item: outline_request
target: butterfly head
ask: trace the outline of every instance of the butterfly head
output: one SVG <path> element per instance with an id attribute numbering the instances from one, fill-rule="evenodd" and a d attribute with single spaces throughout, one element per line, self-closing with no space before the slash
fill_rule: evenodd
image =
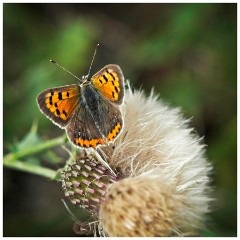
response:
<path id="1" fill-rule="evenodd" d="M 83 86 L 91 84 L 90 83 L 89 75 L 83 75 L 81 80 L 80 81 L 80 85 Z"/>

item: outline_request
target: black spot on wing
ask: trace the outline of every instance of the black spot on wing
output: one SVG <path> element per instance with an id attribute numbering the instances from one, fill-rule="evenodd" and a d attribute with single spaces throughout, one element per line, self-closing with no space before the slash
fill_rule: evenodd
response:
<path id="1" fill-rule="evenodd" d="M 52 94 L 49 98 L 49 104 L 52 105 L 53 104 L 52 101 Z"/>
<path id="2" fill-rule="evenodd" d="M 67 117 L 67 114 L 65 110 L 63 110 L 63 114 Z"/>
<path id="3" fill-rule="evenodd" d="M 115 81 L 115 78 L 113 74 L 112 73 L 109 73 L 112 77 Z"/>
<path id="4" fill-rule="evenodd" d="M 60 113 L 59 109 L 56 109 L 57 116 L 58 115 L 60 115 Z"/>
<path id="5" fill-rule="evenodd" d="M 119 91 L 117 87 L 115 85 L 114 88 L 117 93 L 119 93 Z"/>
<path id="6" fill-rule="evenodd" d="M 62 100 L 62 92 L 59 92 L 58 95 L 58 99 L 61 100 Z"/>
<path id="7" fill-rule="evenodd" d="M 108 78 L 104 75 L 103 76 L 104 80 L 107 82 L 108 82 Z"/>

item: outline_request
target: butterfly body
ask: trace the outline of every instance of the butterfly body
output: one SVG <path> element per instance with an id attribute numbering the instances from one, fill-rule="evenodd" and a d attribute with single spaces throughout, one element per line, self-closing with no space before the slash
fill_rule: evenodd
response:
<path id="1" fill-rule="evenodd" d="M 102 97 L 101 96 L 93 87 L 91 83 L 90 85 L 89 81 L 88 84 L 83 85 L 82 88 L 82 100 L 83 102 L 86 106 L 91 112 L 92 115 L 93 113 L 96 117 L 100 117 L 98 116 L 99 114 L 98 110 L 99 108 L 99 103 Z"/>
<path id="2" fill-rule="evenodd" d="M 115 65 L 107 65 L 92 77 L 90 80 L 84 78 L 81 84 L 75 84 L 54 88 L 48 89 L 39 94 L 37 98 L 37 102 L 40 109 L 47 117 L 60 127 L 65 129 L 69 140 L 76 146 L 86 148 L 96 148 L 97 146 L 106 144 L 109 142 L 114 141 L 121 131 L 123 124 L 122 115 L 119 106 L 122 103 L 124 94 L 124 78 L 119 66 Z"/>

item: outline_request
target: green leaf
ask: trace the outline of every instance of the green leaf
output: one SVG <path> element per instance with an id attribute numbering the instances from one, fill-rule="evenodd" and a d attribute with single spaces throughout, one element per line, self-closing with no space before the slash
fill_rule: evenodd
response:
<path id="1" fill-rule="evenodd" d="M 15 145 L 15 152 L 21 151 L 37 144 L 41 142 L 41 141 L 38 135 L 37 134 L 37 127 L 36 123 L 34 123 L 31 128 L 30 132 L 28 132 L 22 140 L 16 144 Z"/>

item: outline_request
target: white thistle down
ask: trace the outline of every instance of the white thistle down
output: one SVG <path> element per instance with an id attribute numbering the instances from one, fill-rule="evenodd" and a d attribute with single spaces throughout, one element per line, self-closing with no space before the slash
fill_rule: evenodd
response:
<path id="1" fill-rule="evenodd" d="M 178 207 L 174 213 L 172 213 L 173 221 L 171 228 L 166 231 L 170 235 L 185 235 L 203 226 L 204 218 L 205 214 L 209 212 L 209 206 L 212 200 L 210 196 L 211 191 L 209 175 L 212 169 L 211 164 L 205 159 L 205 146 L 201 143 L 201 139 L 194 133 L 193 129 L 188 127 L 189 121 L 182 116 L 179 108 L 172 108 L 162 101 L 157 99 L 157 96 L 152 92 L 147 99 L 142 91 L 132 91 L 130 87 L 125 94 L 125 99 L 122 107 L 122 111 L 124 118 L 124 126 L 123 131 L 114 143 L 114 146 L 108 146 L 104 147 L 99 151 L 113 169 L 118 169 L 124 178 L 124 182 L 129 180 L 129 185 L 134 184 L 133 178 L 147 178 L 152 181 L 152 185 L 147 182 L 149 190 L 152 186 L 156 190 L 156 183 L 161 193 L 161 188 L 169 186 L 170 189 L 174 189 L 174 193 L 172 199 Z M 114 199 L 109 200 L 102 204 L 99 217 L 101 225 L 110 236 L 130 236 L 122 231 L 121 225 L 125 224 L 115 216 L 120 213 L 133 224 L 134 221 L 128 212 L 120 212 L 124 210 L 118 207 Z M 161 236 L 158 225 L 163 222 L 159 218 L 159 223 L 155 223 L 156 227 L 156 232 L 151 234 L 144 230 L 141 232 L 147 236 Z M 111 186 L 107 194 L 109 195 L 115 184 L 119 184 L 119 190 L 121 193 L 121 180 Z M 115 207 L 115 211 L 107 212 L 111 208 L 111 204 Z M 114 227 L 112 224 L 115 220 L 119 227 Z M 132 236 L 142 236 L 138 231 L 138 234 Z M 141 197 L 141 201 L 148 200 Z M 140 196 L 141 189 L 139 185 L 139 192 Z M 118 206 L 124 206 L 123 202 Z M 153 194 L 150 190 L 148 194 Z M 132 197 L 136 197 L 135 193 Z"/>

